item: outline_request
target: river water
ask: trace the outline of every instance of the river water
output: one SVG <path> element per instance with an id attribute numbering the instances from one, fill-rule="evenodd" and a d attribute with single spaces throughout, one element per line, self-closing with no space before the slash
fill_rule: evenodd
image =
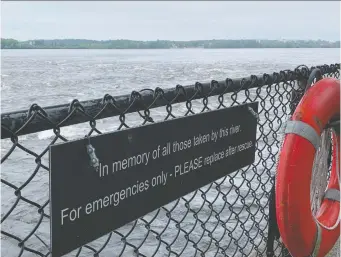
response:
<path id="1" fill-rule="evenodd" d="M 133 90 L 158 87 L 165 88 L 174 87 L 178 84 L 185 85 L 213 80 L 223 80 L 228 77 L 235 78 L 294 68 L 302 63 L 308 66 L 336 63 L 341 59 L 339 49 L 173 49 L 169 50 L 3 50 L 1 64 L 1 112 L 6 112 L 26 109 L 33 103 L 43 106 L 69 103 L 76 98 L 81 101 L 96 98 L 101 98 L 107 93 L 114 95 L 128 94 Z M 215 231 L 212 235 L 217 241 L 223 240 L 218 244 L 225 249 L 228 255 L 249 255 L 264 251 L 264 238 L 259 232 L 266 225 L 263 214 L 259 210 L 259 204 L 266 205 L 267 201 L 264 197 L 257 202 L 249 194 L 252 187 L 256 196 L 265 196 L 259 186 L 269 180 L 268 176 L 256 177 L 257 172 L 262 173 L 257 166 L 257 170 L 248 170 L 245 176 L 251 180 L 251 185 L 246 186 L 241 177 L 236 176 L 222 183 L 220 191 L 227 193 L 234 186 L 241 186 L 240 192 L 233 190 L 229 193 L 227 201 L 216 189 L 211 188 L 206 195 L 206 200 L 211 201 L 216 212 L 223 211 L 219 214 L 225 217 L 226 227 L 233 231 L 231 239 L 220 225 L 215 229 L 217 223 L 211 211 L 199 193 L 190 201 L 190 209 L 198 211 L 199 220 L 204 221 L 208 218 L 206 228 Z M 17 186 L 22 185 L 30 176 L 36 168 L 35 157 L 17 148 L 1 166 L 1 177 Z M 191 242 L 187 246 L 183 231 L 178 235 L 178 229 L 173 221 L 169 225 L 165 210 L 154 212 L 145 216 L 145 220 L 149 221 L 156 217 L 151 226 L 154 231 L 160 232 L 168 226 L 161 239 L 169 243 L 176 239 L 171 248 L 174 252 L 179 253 L 184 249 L 182 256 L 199 256 L 200 252 L 196 252 Z M 36 207 L 20 201 L 18 205 L 8 218 L 2 223 L 2 230 L 11 232 L 23 240 L 35 226 L 40 218 Z M 189 214 L 182 199 L 172 213 L 172 218 L 180 220 L 184 217 L 180 227 L 186 231 L 191 231 L 191 240 L 199 241 L 198 248 L 206 252 L 206 256 L 215 256 L 217 249 L 214 242 L 206 233 L 201 240 L 203 233 L 200 229 L 201 224 L 194 219 L 193 214 Z M 167 256 L 168 252 L 164 243 L 159 244 L 153 233 L 147 234 L 144 220 L 139 220 L 134 230 L 127 238 L 127 242 L 136 246 L 140 245 L 145 237 L 148 237 L 139 251 L 149 257 L 159 248 L 155 256 Z M 21 195 L 42 205 L 48 198 L 49 178 L 47 170 L 40 169 L 32 181 L 21 191 Z M 22 136 L 18 139 L 21 144 L 37 153 L 41 152 L 53 138 L 54 134 L 52 130 Z M 133 248 L 128 246 L 124 249 L 124 245 L 117 234 L 113 234 L 108 245 L 99 256 L 117 256 L 124 250 L 124 256 L 133 256 Z M 2 218 L 16 200 L 13 189 L 2 184 L 1 191 L 1 212 Z M 89 130 L 89 124 L 81 124 L 60 129 L 67 139 L 82 138 Z M 20 252 L 18 242 L 2 235 L 1 240 L 3 256 L 18 256 Z M 99 121 L 97 125 L 102 132 L 112 131 L 118 127 L 120 120 L 116 117 Z M 49 245 L 49 220 L 44 218 L 36 233 L 41 238 Z M 45 253 L 48 249 L 33 235 L 24 245 Z M 152 116 L 156 122 L 165 117 L 165 108 L 152 109 Z M 141 124 L 141 119 L 135 114 L 127 115 L 127 123 L 133 126 Z M 1 156 L 5 155 L 12 145 L 10 140 L 1 140 Z M 183 103 L 174 107 L 174 113 L 178 116 L 185 114 L 186 108 Z M 100 249 L 107 236 L 89 244 L 96 249 Z M 126 235 L 135 223 L 131 223 L 117 230 Z M 274 146 L 263 151 L 263 157 L 278 149 Z M 231 215 L 228 205 L 233 205 L 234 212 L 239 213 L 238 219 Z M 91 251 L 83 249 L 80 256 L 91 256 Z M 193 108 L 197 111 L 203 106 L 197 101 Z M 37 256 L 36 254 L 25 251 L 22 256 Z M 243 209 L 248 204 L 253 216 Z M 43 161 L 48 167 L 48 156 L 44 155 Z M 254 237 L 254 243 L 247 242 L 248 237 Z M 242 230 L 243 225 L 249 232 L 248 236 Z M 166 208 L 171 209 L 175 203 L 170 203 Z M 260 224 L 260 229 L 254 226 L 255 222 Z M 261 164 L 263 170 L 269 164 Z M 244 205 L 238 194 L 244 197 Z M 270 131 L 270 127 L 265 127 L 265 132 Z M 67 256 L 76 256 L 75 251 Z M 191 199 L 193 193 L 185 198 Z M 49 214 L 48 206 L 44 211 Z M 264 142 L 259 142 L 259 149 Z"/>

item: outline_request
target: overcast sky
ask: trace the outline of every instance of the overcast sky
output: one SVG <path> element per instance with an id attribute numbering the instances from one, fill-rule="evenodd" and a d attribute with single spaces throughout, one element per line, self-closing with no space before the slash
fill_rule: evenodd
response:
<path id="1" fill-rule="evenodd" d="M 225 1 L 215 2 L 185 2 L 181 1 L 173 2 L 163 2 L 159 1 L 149 2 L 140 1 L 136 2 L 129 1 L 125 2 L 86 2 L 1 2 L 1 17 L 2 25 L 1 37 L 22 40 L 35 39 L 76 38 L 102 40 L 113 39 L 154 40 L 158 39 L 179 40 L 210 39 L 315 39 L 340 40 L 340 1 L 275 2 L 271 1 L 259 2 L 248 2 L 244 1 L 234 2 Z"/>

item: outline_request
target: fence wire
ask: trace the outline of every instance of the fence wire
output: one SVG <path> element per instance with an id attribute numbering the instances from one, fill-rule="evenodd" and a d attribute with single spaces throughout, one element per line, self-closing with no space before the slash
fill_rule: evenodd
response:
<path id="1" fill-rule="evenodd" d="M 56 143 L 121 129 L 198 113 L 252 102 L 259 101 L 259 118 L 256 149 L 256 161 L 246 168 L 237 171 L 172 202 L 66 255 L 71 256 L 218 256 L 266 256 L 267 252 L 266 246 L 269 226 L 276 226 L 269 221 L 269 200 L 281 139 L 281 128 L 303 94 L 309 75 L 315 67 L 298 66 L 295 70 L 287 70 L 240 79 L 229 79 L 202 84 L 198 82 L 191 86 L 178 85 L 172 89 L 146 89 L 138 92 L 134 91 L 129 95 L 114 97 L 108 94 L 101 99 L 83 102 L 75 100 L 69 105 L 43 107 L 33 104 L 29 110 L 1 114 L 1 137 L 1 167 L 2 198 L 1 211 L 1 236 L 3 256 L 50 256 L 49 183 L 49 165 L 48 154 L 49 146 Z M 340 77 L 340 64 L 317 66 L 324 77 Z M 287 252 L 279 239 L 273 244 L 275 256 L 286 256 Z"/>

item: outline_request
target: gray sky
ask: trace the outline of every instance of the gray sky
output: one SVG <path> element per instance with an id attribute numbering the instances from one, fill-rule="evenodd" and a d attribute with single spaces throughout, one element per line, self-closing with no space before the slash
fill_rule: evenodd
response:
<path id="1" fill-rule="evenodd" d="M 102 40 L 116 39 L 153 40 L 159 39 L 180 40 L 209 39 L 315 39 L 340 40 L 340 1 L 335 1 L 275 2 L 271 1 L 261 2 L 248 2 L 244 1 L 234 2 L 225 1 L 215 2 L 204 1 L 200 2 L 163 2 L 159 1 L 149 2 L 140 1 L 136 2 L 129 1 L 125 2 L 86 2 L 5 2 L 1 1 L 2 37 L 23 40 L 41 38 L 45 39 L 62 38 L 76 38 Z"/>

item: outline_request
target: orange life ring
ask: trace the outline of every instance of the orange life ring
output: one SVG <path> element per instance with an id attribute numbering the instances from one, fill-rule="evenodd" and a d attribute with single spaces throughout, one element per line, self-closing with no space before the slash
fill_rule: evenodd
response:
<path id="1" fill-rule="evenodd" d="M 286 124 L 285 131 L 285 135 L 280 154 L 277 170 L 276 185 L 276 211 L 277 221 L 282 241 L 293 257 L 322 257 L 326 255 L 336 242 L 340 235 L 340 221 L 339 217 L 340 211 L 340 176 L 339 172 L 340 164 L 340 139 L 339 134 L 334 131 L 332 136 L 333 154 L 331 177 L 320 208 L 315 217 L 312 215 L 310 200 L 310 186 L 312 174 L 312 168 L 316 150 L 319 146 L 321 133 L 331 119 L 336 116 L 340 117 L 340 81 L 333 78 L 325 78 L 320 80 L 312 87 L 308 89 L 298 105 L 290 121 Z"/>

